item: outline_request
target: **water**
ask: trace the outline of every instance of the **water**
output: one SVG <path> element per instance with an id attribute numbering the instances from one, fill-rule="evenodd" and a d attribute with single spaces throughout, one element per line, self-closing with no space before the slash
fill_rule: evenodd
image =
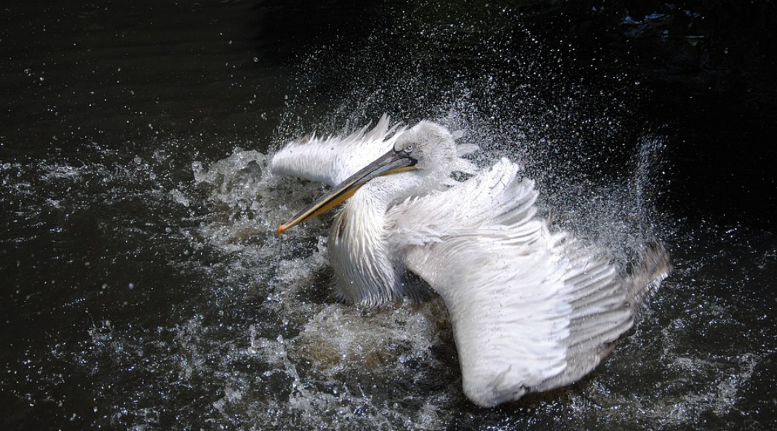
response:
<path id="1" fill-rule="evenodd" d="M 741 150 L 730 165 L 689 165 L 700 138 L 733 133 L 712 104 L 709 123 L 669 122 L 654 100 L 699 106 L 647 75 L 602 39 L 600 15 L 530 1 L 521 5 L 378 2 L 357 6 L 342 2 L 234 2 L 179 4 L 172 2 L 38 3 L 4 7 L 0 72 L 4 105 L 0 133 L 1 249 L 0 414 L 2 429 L 592 429 L 772 429 L 776 424 L 774 294 L 777 254 L 772 214 L 774 177 L 761 170 L 767 151 L 745 165 Z M 326 249 L 327 217 L 276 235 L 276 225 L 324 190 L 322 186 L 273 176 L 266 168 L 267 156 L 285 142 L 307 132 L 336 133 L 376 121 L 383 111 L 408 124 L 428 117 L 465 132 L 463 140 L 481 145 L 476 162 L 485 166 L 503 154 L 519 162 L 541 190 L 541 211 L 557 226 L 609 247 L 625 271 L 639 244 L 655 234 L 669 246 L 675 269 L 643 319 L 602 366 L 577 384 L 491 409 L 478 409 L 463 397 L 455 347 L 441 300 L 371 309 L 342 305 L 332 299 Z M 745 126 L 757 142 L 775 126 L 754 110 Z M 710 151 L 698 157 L 714 161 L 724 157 Z M 733 176 L 738 194 L 726 188 Z M 720 151 L 723 143 L 704 142 Z"/>

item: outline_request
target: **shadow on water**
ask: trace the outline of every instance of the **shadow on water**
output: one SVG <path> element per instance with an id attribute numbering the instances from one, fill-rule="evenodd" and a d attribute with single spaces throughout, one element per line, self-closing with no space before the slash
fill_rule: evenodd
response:
<path id="1" fill-rule="evenodd" d="M 777 265 L 772 137 L 775 131 L 775 6 L 768 1 L 714 5 L 704 2 L 439 2 L 267 1 L 248 2 L 37 2 L 6 6 L 0 20 L 0 92 L 4 101 L 0 140 L 0 296 L 0 429 L 276 429 L 326 427 L 336 429 L 773 429 L 776 374 L 773 288 Z M 406 123 L 429 117 L 465 131 L 464 140 L 482 145 L 476 162 L 484 166 L 503 154 L 520 161 L 542 190 L 542 210 L 556 225 L 613 248 L 617 260 L 627 263 L 635 243 L 658 234 L 672 250 L 676 270 L 639 324 L 600 368 L 577 384 L 491 409 L 478 409 L 463 396 L 457 358 L 446 310 L 439 299 L 369 310 L 335 303 L 331 296 L 325 236 L 328 220 L 315 220 L 280 237 L 274 233 L 277 222 L 321 193 L 321 185 L 279 179 L 266 171 L 266 155 L 283 142 L 309 132 L 336 133 L 375 121 L 383 111 Z"/>

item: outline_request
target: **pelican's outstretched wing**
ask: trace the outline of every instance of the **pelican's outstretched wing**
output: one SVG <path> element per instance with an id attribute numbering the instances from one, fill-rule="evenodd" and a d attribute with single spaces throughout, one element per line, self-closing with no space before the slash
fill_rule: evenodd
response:
<path id="1" fill-rule="evenodd" d="M 390 125 L 390 118 L 384 114 L 373 129 L 368 131 L 368 125 L 347 136 L 330 136 L 326 138 L 319 137 L 314 134 L 289 143 L 274 155 L 271 162 L 271 168 L 274 173 L 299 177 L 328 184 L 333 186 L 338 184 L 388 151 L 393 146 L 396 139 L 404 129 L 400 124 Z"/>
<path id="2" fill-rule="evenodd" d="M 651 268 L 642 268 L 647 274 L 622 280 L 607 257 L 593 248 L 587 248 L 563 234 L 550 233 L 544 221 L 534 217 L 536 193 L 530 180 L 516 178 L 517 167 L 504 159 L 491 170 L 444 192 L 418 199 L 409 199 L 388 212 L 392 226 L 403 234 L 391 236 L 401 242 L 391 246 L 405 248 L 405 266 L 426 280 L 443 298 L 449 310 L 462 369 L 464 392 L 474 402 L 484 407 L 516 399 L 528 392 L 546 390 L 574 382 L 589 372 L 611 351 L 614 341 L 632 326 L 635 313 L 647 289 L 656 289 L 669 269 L 664 249 L 653 252 Z"/>

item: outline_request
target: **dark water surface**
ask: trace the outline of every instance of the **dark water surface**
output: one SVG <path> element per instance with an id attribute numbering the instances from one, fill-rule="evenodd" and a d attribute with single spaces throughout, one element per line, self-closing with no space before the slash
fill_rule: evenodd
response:
<path id="1" fill-rule="evenodd" d="M 777 259 L 774 132 L 777 127 L 774 35 L 775 7 L 767 2 L 714 8 L 701 2 L 677 6 L 658 3 L 455 2 L 265 1 L 27 2 L 1 8 L 0 21 L 0 279 L 0 429 L 737 429 L 769 430 L 777 427 L 776 296 Z M 266 157 L 286 141 L 311 131 L 337 133 L 373 122 L 385 111 L 406 124 L 426 117 L 465 132 L 464 139 L 482 146 L 476 161 L 483 166 L 503 155 L 519 161 L 541 189 L 541 209 L 555 224 L 612 249 L 615 259 L 627 267 L 641 241 L 656 235 L 669 246 L 675 269 L 643 320 L 600 368 L 577 384 L 492 409 L 479 409 L 463 397 L 455 347 L 441 300 L 369 310 L 340 304 L 330 297 L 326 249 L 327 219 L 314 221 L 278 237 L 277 224 L 321 192 L 322 186 L 274 177 L 266 169 Z"/>

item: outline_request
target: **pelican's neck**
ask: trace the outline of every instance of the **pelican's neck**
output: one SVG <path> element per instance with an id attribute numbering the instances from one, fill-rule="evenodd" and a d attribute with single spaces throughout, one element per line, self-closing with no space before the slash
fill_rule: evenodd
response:
<path id="1" fill-rule="evenodd" d="M 391 206 L 417 193 L 418 176 L 408 172 L 378 178 L 366 184 L 347 201 L 345 207 L 337 216 L 330 232 L 329 243 L 330 260 L 335 273 L 338 295 L 343 299 L 351 302 L 375 305 L 385 302 L 399 300 L 404 296 L 401 260 L 388 246 L 387 235 L 386 213 Z"/>

